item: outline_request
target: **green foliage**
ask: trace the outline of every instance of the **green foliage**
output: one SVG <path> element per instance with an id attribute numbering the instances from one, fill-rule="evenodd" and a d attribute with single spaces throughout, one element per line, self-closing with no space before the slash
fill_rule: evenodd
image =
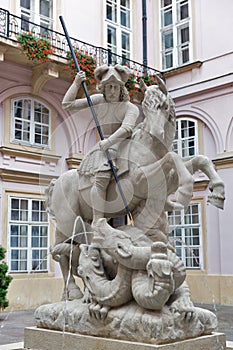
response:
<path id="1" fill-rule="evenodd" d="M 0 267 L 0 308 L 2 309 L 6 308 L 9 304 L 9 302 L 6 298 L 7 292 L 9 285 L 12 280 L 12 276 L 10 276 L 7 274 L 8 270 L 8 268 L 7 264 L 3 261 L 2 260 L 4 259 L 6 251 L 6 249 L 2 247 L 0 247 L 0 262 L 1 260 Z"/>
<path id="2" fill-rule="evenodd" d="M 44 36 L 38 37 L 30 32 L 23 32 L 23 33 L 18 34 L 17 39 L 24 53 L 28 59 L 38 64 L 39 63 L 48 62 L 52 60 L 49 57 L 49 55 L 53 54 L 53 48 L 49 40 L 48 39 L 43 37 Z"/>

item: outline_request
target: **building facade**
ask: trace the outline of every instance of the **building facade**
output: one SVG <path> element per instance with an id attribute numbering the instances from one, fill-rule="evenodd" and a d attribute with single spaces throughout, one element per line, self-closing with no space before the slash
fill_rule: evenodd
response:
<path id="1" fill-rule="evenodd" d="M 233 304 L 233 264 L 231 249 L 233 241 L 232 228 L 233 187 L 231 186 L 233 170 L 233 71 L 233 44 L 231 36 L 233 5 L 232 0 L 119 0 L 70 0 L 68 7 L 64 0 L 0 0 L 0 225 L 1 229 L 0 242 L 7 250 L 7 261 L 13 280 L 10 286 L 8 296 L 11 309 L 32 309 L 42 304 L 60 300 L 63 284 L 59 267 L 51 258 L 49 251 L 54 241 L 55 224 L 48 216 L 44 208 L 44 192 L 50 181 L 69 169 L 77 167 L 84 156 L 96 142 L 96 130 L 89 110 L 71 114 L 61 108 L 61 101 L 73 78 L 68 68 L 66 53 L 69 49 L 59 19 L 60 14 L 65 19 L 74 47 L 84 54 L 83 60 L 94 56 L 96 64 L 114 64 L 118 62 L 129 65 L 135 76 L 141 76 L 147 71 L 150 77 L 157 71 L 161 72 L 176 105 L 177 131 L 174 149 L 185 159 L 201 154 L 209 156 L 226 186 L 226 199 L 224 212 L 207 203 L 208 181 L 202 172 L 196 173 L 193 199 L 187 211 L 177 211 L 169 213 L 171 232 L 177 251 L 187 267 L 187 279 L 190 286 L 193 301 L 213 303 Z M 52 48 L 47 62 L 35 59 L 36 52 L 32 51 L 27 57 L 19 44 L 19 33 L 29 33 L 43 40 L 47 37 Z"/>

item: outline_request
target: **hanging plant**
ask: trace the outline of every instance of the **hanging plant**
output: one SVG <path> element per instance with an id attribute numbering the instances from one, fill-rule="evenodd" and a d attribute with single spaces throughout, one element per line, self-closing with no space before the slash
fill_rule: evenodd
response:
<path id="1" fill-rule="evenodd" d="M 17 37 L 17 39 L 23 51 L 23 55 L 24 53 L 28 59 L 38 64 L 51 61 L 51 59 L 49 56 L 53 54 L 54 50 L 49 40 L 48 39 L 43 37 L 44 36 L 38 37 L 30 32 L 21 32 Z"/>
<path id="2" fill-rule="evenodd" d="M 94 71 L 97 65 L 96 62 L 96 58 L 92 55 L 88 54 L 86 51 L 80 50 L 75 49 L 74 51 L 79 65 L 81 70 L 85 72 L 87 80 L 86 81 L 87 87 L 92 88 L 94 88 L 96 84 L 94 75 Z M 70 50 L 67 54 L 68 63 L 67 68 L 70 72 L 73 79 L 77 73 L 77 71 Z"/>
<path id="3" fill-rule="evenodd" d="M 141 90 L 140 89 L 140 84 L 139 86 L 140 80 L 140 79 L 144 80 L 145 84 L 148 86 L 154 85 L 157 84 L 155 76 L 151 75 L 150 75 L 146 73 L 142 75 L 137 75 L 134 73 L 132 73 L 129 77 L 128 81 L 126 83 L 126 87 L 129 93 L 131 101 L 136 101 L 141 102 L 143 98 L 143 94 Z"/>
<path id="4" fill-rule="evenodd" d="M 144 81 L 147 86 L 156 85 L 157 83 L 156 79 L 154 75 L 150 75 L 146 73 L 140 78 L 144 80 Z"/>
<path id="5" fill-rule="evenodd" d="M 131 74 L 130 74 L 129 78 L 125 85 L 129 93 L 130 99 L 133 100 L 140 92 L 139 86 L 138 82 L 139 82 L 138 76 L 134 73 L 133 73 Z"/>

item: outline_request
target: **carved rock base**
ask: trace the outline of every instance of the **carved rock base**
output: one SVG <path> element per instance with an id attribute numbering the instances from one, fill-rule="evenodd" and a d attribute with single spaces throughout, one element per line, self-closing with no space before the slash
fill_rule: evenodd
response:
<path id="1" fill-rule="evenodd" d="M 147 344 L 136 342 L 127 341 L 110 339 L 69 333 L 64 333 L 60 331 L 56 331 L 43 329 L 33 327 L 29 328 L 25 328 L 24 348 L 30 349 L 41 350 L 106 350 L 226 350 L 225 334 L 216 333 L 209 335 L 163 345 Z"/>
<path id="2" fill-rule="evenodd" d="M 83 304 L 81 300 L 73 300 L 75 301 L 62 302 L 41 306 L 36 310 L 35 315 L 37 327 L 54 330 L 69 332 L 98 337 L 110 338 L 115 339 L 152 344 L 159 344 L 170 343 L 209 334 L 215 330 L 217 326 L 217 320 L 215 315 L 211 312 L 205 309 L 195 308 L 195 315 L 191 320 L 187 320 L 181 313 L 172 313 L 166 305 L 162 311 L 158 312 L 145 310 L 141 308 L 133 302 L 119 308 L 115 308 L 110 310 L 106 319 L 102 320 L 94 317 L 90 317 L 87 304 Z"/>

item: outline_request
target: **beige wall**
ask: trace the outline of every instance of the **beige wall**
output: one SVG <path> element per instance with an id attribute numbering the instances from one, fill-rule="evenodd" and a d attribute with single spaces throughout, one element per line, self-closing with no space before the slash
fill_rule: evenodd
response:
<path id="1" fill-rule="evenodd" d="M 62 278 L 56 278 L 52 277 L 40 278 L 37 273 L 35 276 L 26 278 L 14 278 L 11 283 L 8 291 L 7 298 L 9 301 L 9 306 L 5 311 L 16 310 L 25 310 L 34 309 L 43 304 L 47 304 L 60 301 L 61 299 L 63 287 L 63 282 Z"/>
<path id="2" fill-rule="evenodd" d="M 41 305 L 48 304 L 61 301 L 62 297 L 63 289 L 63 279 L 54 277 L 54 275 L 49 276 L 49 274 L 41 274 L 42 276 L 35 274 L 28 274 L 28 278 L 24 275 L 23 277 L 15 275 L 9 287 L 7 297 L 9 301 L 9 306 L 4 311 L 25 310 L 35 309 Z M 82 290 L 83 286 L 81 280 L 77 278 L 76 282 Z"/>
<path id="3" fill-rule="evenodd" d="M 204 303 L 229 305 L 233 305 L 233 292 L 232 294 L 233 286 L 233 276 L 225 275 L 208 275 L 199 271 L 197 272 L 187 272 L 187 282 L 190 288 L 192 302 Z"/>
<path id="4" fill-rule="evenodd" d="M 34 309 L 43 304 L 47 304 L 60 301 L 62 296 L 63 288 L 63 279 L 61 278 L 49 277 L 47 274 L 47 277 L 42 276 L 41 278 L 36 274 L 34 275 L 29 275 L 23 278 L 15 276 L 10 285 L 7 297 L 10 303 L 6 311 L 19 310 L 25 310 Z M 233 305 L 233 276 L 208 275 L 203 272 L 197 271 L 196 272 L 188 271 L 187 274 L 187 282 L 190 288 L 191 296 L 191 301 L 199 303 L 204 303 L 229 305 Z M 80 280 L 77 281 L 82 289 L 82 284 Z"/>

